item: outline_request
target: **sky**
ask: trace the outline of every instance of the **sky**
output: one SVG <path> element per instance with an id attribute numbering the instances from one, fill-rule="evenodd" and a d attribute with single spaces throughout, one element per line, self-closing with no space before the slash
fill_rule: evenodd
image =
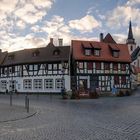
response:
<path id="1" fill-rule="evenodd" d="M 23 49 L 31 48 L 44 47 L 49 43 L 50 38 L 54 38 L 54 44 L 58 46 L 58 39 L 63 38 L 64 45 L 70 45 L 71 41 L 75 39 L 90 40 L 99 40 L 99 35 L 101 32 L 105 35 L 109 32 L 113 36 L 116 42 L 121 43 L 125 43 L 127 38 L 128 33 L 128 29 L 130 18 L 132 22 L 133 34 L 136 41 L 137 45 L 140 45 L 140 0 L 0 0 L 0 48 L 3 51 L 15 51 Z"/>

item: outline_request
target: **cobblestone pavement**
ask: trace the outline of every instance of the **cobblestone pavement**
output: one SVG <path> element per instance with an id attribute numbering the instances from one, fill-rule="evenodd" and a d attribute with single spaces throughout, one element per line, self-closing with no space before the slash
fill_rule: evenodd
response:
<path id="1" fill-rule="evenodd" d="M 135 95 L 127 97 L 104 97 L 97 99 L 87 100 L 61 100 L 59 96 L 45 96 L 41 95 L 37 96 L 30 95 L 30 107 L 36 109 L 37 113 L 33 116 L 26 119 L 19 120 L 15 121 L 0 123 L 0 140 L 140 140 L 140 93 L 140 89 L 138 89 Z M 24 95 L 14 96 L 13 103 L 16 105 L 24 106 Z M 0 103 L 8 103 L 7 95 L 0 95 Z"/>

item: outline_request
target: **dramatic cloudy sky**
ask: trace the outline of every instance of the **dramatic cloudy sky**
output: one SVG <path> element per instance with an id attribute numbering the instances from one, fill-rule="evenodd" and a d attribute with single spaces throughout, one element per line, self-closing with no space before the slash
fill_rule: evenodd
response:
<path id="1" fill-rule="evenodd" d="M 70 44 L 70 39 L 83 39 L 98 40 L 100 32 L 102 32 L 105 34 L 109 32 L 112 34 L 116 41 L 125 43 L 127 37 L 128 29 L 128 24 L 131 17 L 133 28 L 133 34 L 139 46 L 140 44 L 140 0 L 0 0 L 0 48 L 4 51 L 13 51 L 27 48 L 40 47 L 46 46 L 49 41 L 49 37 L 53 37 L 56 45 L 58 44 L 57 39 L 62 37 L 64 40 L 64 44 Z"/>

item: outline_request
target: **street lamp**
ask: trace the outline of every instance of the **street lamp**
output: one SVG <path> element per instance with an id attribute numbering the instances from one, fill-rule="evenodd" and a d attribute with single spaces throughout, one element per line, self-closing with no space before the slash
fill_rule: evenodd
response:
<path id="1" fill-rule="evenodd" d="M 62 76 L 62 87 L 61 91 L 63 98 L 64 96 L 66 91 L 65 90 L 65 81 L 64 77 L 65 71 L 65 65 L 63 61 L 62 60 L 61 66 L 62 64 L 62 70 L 61 68 Z"/>

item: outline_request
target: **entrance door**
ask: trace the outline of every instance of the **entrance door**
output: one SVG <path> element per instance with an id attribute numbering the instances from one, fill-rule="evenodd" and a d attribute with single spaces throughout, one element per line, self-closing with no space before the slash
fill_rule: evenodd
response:
<path id="1" fill-rule="evenodd" d="M 16 88 L 16 81 L 14 80 L 10 80 L 12 81 L 8 81 L 10 82 L 9 85 L 9 91 L 13 91 L 14 92 Z"/>
<path id="2" fill-rule="evenodd" d="M 96 76 L 90 76 L 90 90 L 93 91 L 98 87 L 99 87 L 99 81 L 98 76 L 94 75 Z"/>

